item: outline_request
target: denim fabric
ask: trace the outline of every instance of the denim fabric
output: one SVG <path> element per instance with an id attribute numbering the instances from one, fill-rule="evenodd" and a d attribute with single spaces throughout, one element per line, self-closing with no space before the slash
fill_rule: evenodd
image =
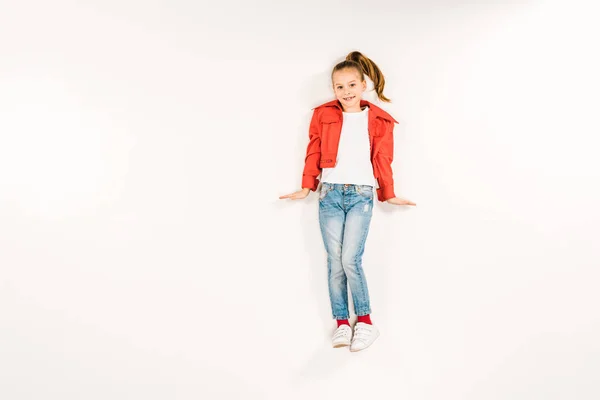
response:
<path id="1" fill-rule="evenodd" d="M 373 200 L 373 187 L 368 185 L 334 184 L 323 182 L 319 198 L 319 217 L 320 227 L 327 255 L 328 283 L 333 319 L 349 319 L 347 283 L 349 283 L 355 313 L 359 316 L 371 313 L 369 296 L 366 279 L 362 266 L 362 258 L 372 216 Z"/>

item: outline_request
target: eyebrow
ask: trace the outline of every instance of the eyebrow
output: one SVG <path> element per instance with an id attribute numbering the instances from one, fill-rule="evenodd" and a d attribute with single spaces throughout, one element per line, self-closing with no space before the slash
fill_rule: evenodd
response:
<path id="1" fill-rule="evenodd" d="M 350 83 L 357 81 L 355 80 L 353 80 L 351 81 L 347 82 Z M 338 86 L 336 85 L 341 85 L 341 83 L 337 83 L 334 85 Z"/>

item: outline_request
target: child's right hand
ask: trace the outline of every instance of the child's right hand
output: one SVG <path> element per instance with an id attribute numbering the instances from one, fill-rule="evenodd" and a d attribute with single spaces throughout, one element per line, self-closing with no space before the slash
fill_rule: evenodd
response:
<path id="1" fill-rule="evenodd" d="M 292 200 L 296 200 L 306 198 L 310 192 L 310 188 L 304 188 L 299 191 L 279 197 L 279 199 L 286 199 L 288 198 Z"/>

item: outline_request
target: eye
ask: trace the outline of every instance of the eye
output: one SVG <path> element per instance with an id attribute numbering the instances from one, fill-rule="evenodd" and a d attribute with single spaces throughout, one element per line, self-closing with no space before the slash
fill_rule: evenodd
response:
<path id="1" fill-rule="evenodd" d="M 355 84 L 351 84 L 351 86 L 355 86 Z"/>
<path id="2" fill-rule="evenodd" d="M 337 86 L 337 89 L 341 89 L 342 87 L 341 86 Z"/>

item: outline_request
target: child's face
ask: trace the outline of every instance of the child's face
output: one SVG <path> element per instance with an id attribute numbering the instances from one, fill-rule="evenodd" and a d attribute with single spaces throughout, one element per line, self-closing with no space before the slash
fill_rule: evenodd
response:
<path id="1" fill-rule="evenodd" d="M 343 69 L 335 72 L 332 77 L 333 83 L 333 88 L 337 99 L 341 102 L 345 109 L 353 109 L 359 107 L 362 94 L 367 88 L 366 79 L 361 82 L 358 73 L 355 69 Z"/>

